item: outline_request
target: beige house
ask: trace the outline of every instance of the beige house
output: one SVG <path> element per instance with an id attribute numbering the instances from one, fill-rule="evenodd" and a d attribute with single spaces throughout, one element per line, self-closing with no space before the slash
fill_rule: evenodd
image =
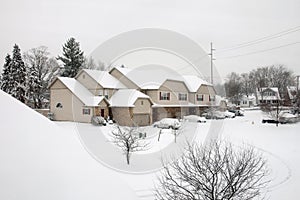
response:
<path id="1" fill-rule="evenodd" d="M 72 78 L 58 77 L 51 83 L 50 88 L 50 112 L 54 114 L 54 119 L 58 121 L 66 121 L 87 122 L 91 122 L 91 118 L 96 115 L 106 117 L 110 114 L 108 109 L 109 103 L 107 99 L 103 96 L 95 96 L 86 88 L 79 82 Z"/>
<path id="2" fill-rule="evenodd" d="M 59 120 L 83 122 L 90 122 L 92 116 L 98 116 L 109 117 L 115 120 L 118 124 L 128 126 L 137 125 L 142 126 L 151 124 L 151 123 L 166 117 L 181 118 L 186 115 L 193 114 L 199 115 L 202 111 L 211 106 L 216 106 L 216 94 L 215 90 L 211 84 L 196 76 L 184 76 L 171 72 L 166 73 L 162 71 L 160 66 L 155 68 L 150 67 L 131 69 L 123 67 L 117 67 L 110 70 L 109 72 L 105 71 L 82 69 L 75 78 L 66 78 L 60 77 L 54 80 L 50 86 L 51 101 L 50 110 L 54 115 L 54 120 Z"/>

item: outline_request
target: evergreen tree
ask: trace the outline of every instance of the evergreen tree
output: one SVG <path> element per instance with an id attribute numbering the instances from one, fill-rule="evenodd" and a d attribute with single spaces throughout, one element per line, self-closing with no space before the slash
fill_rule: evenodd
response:
<path id="1" fill-rule="evenodd" d="M 13 85 L 13 83 L 11 77 L 11 61 L 12 61 L 10 56 L 8 53 L 7 56 L 5 58 L 5 62 L 3 68 L 1 84 L 1 85 L 0 89 L 9 94 L 11 94 L 12 89 Z"/>
<path id="2" fill-rule="evenodd" d="M 12 69 L 11 78 L 12 78 L 14 82 L 12 92 L 11 91 L 12 96 L 24 103 L 25 103 L 26 83 L 26 70 L 24 62 L 23 62 L 19 46 L 15 44 L 13 48 L 13 54 L 11 64 L 12 65 L 11 68 Z"/>
<path id="3" fill-rule="evenodd" d="M 64 69 L 61 75 L 65 77 L 75 77 L 83 64 L 85 60 L 84 57 L 84 52 L 80 50 L 80 47 L 79 42 L 76 42 L 75 38 L 71 38 L 67 40 L 63 47 L 63 55 L 58 57 L 57 59 L 62 61 L 64 64 Z"/>

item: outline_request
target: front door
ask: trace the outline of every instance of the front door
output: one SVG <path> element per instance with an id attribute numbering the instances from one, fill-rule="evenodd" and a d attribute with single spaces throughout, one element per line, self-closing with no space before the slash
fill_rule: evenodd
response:
<path id="1" fill-rule="evenodd" d="M 104 117 L 105 110 L 103 109 L 101 109 L 101 116 Z"/>

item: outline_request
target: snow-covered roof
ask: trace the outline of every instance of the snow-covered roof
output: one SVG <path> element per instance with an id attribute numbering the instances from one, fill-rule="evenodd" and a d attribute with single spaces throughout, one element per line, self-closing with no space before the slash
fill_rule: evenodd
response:
<path id="1" fill-rule="evenodd" d="M 96 106 L 106 97 L 100 96 L 95 96 L 79 82 L 75 79 L 74 78 L 62 77 L 58 77 L 57 79 L 61 81 L 69 90 L 85 104 L 85 106 Z"/>
<path id="2" fill-rule="evenodd" d="M 90 76 L 104 88 L 109 88 L 113 89 L 126 88 L 121 82 L 106 71 L 95 70 L 87 69 L 83 69 L 83 71 L 87 73 Z"/>
<path id="3" fill-rule="evenodd" d="M 150 97 L 139 91 L 134 89 L 121 89 L 119 90 L 113 94 L 113 95 L 110 99 L 110 106 L 113 107 L 135 107 L 134 103 L 135 103 L 138 98 L 145 98 L 150 99 Z"/>
<path id="4" fill-rule="evenodd" d="M 279 91 L 277 87 L 261 87 L 263 88 L 259 88 L 261 89 L 259 90 L 257 95 L 259 100 L 278 100 L 282 99 L 280 97 Z M 267 91 L 270 90 L 274 92 L 275 93 L 274 97 L 273 95 L 268 95 L 268 93 L 264 93 Z M 263 92 L 263 96 L 262 98 L 262 94 Z"/>
<path id="5" fill-rule="evenodd" d="M 183 77 L 186 84 L 190 92 L 197 92 L 197 91 L 200 87 L 201 85 L 205 85 L 212 86 L 212 84 L 207 82 L 207 81 L 204 80 L 197 76 L 193 75 L 184 75 Z"/>
<path id="6" fill-rule="evenodd" d="M 144 89 L 159 89 L 160 86 L 167 80 L 169 80 L 184 81 L 183 77 L 174 71 L 162 66 L 158 65 L 146 65 L 141 67 L 132 69 L 124 67 L 114 67 L 119 71 L 126 77 L 138 86 L 139 88 Z"/>

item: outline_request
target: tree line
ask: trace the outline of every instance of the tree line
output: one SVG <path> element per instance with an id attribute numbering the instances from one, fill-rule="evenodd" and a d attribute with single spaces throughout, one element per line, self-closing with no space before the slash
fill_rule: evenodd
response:
<path id="1" fill-rule="evenodd" d="M 240 74 L 233 72 L 228 75 L 224 84 L 226 95 L 234 104 L 239 100 L 241 96 L 245 95 L 247 96 L 252 94 L 257 95 L 256 91 L 261 88 L 268 87 L 277 87 L 279 91 L 283 98 L 288 94 L 286 94 L 287 86 L 292 86 L 296 85 L 296 79 L 293 71 L 289 70 L 289 69 L 282 65 L 272 65 L 270 66 L 260 67 L 249 72 Z"/>
<path id="2" fill-rule="evenodd" d="M 86 57 L 80 47 L 80 43 L 75 40 L 75 38 L 69 38 L 62 48 L 62 55 L 58 55 L 57 57 L 50 56 L 50 53 L 47 47 L 43 46 L 33 48 L 27 51 L 22 55 L 20 47 L 16 44 L 13 47 L 12 54 L 8 54 L 6 55 L 2 73 L 0 79 L 0 89 L 33 108 L 43 108 L 43 102 L 48 101 L 50 96 L 49 93 L 48 86 L 56 76 L 71 77 L 71 78 L 75 77 L 79 70 L 83 68 L 104 70 L 105 66 L 102 62 L 96 63 L 92 57 Z"/>

